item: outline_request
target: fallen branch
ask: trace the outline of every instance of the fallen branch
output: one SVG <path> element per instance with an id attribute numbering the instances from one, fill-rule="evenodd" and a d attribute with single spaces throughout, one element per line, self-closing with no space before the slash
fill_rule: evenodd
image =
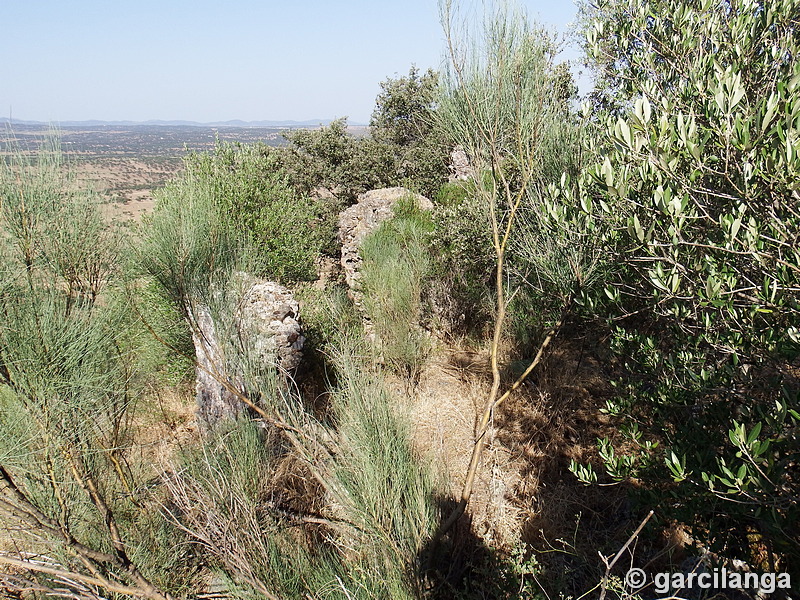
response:
<path id="1" fill-rule="evenodd" d="M 4 554 L 0 554 L 0 563 L 10 565 L 28 571 L 41 573 L 67 580 L 72 579 L 90 585 L 101 587 L 111 592 L 147 599 L 156 598 L 160 598 L 163 596 L 153 596 L 150 592 L 140 589 L 114 583 L 105 579 L 101 579 L 54 567 L 40 564 L 29 561 L 12 558 Z"/>

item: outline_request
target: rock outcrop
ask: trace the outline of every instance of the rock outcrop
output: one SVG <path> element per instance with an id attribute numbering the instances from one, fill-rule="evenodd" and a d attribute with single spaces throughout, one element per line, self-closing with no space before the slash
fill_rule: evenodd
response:
<path id="1" fill-rule="evenodd" d="M 202 430 L 212 430 L 217 423 L 235 417 L 246 408 L 239 395 L 245 393 L 240 379 L 229 373 L 225 363 L 225 356 L 217 335 L 217 327 L 208 307 L 196 304 L 189 319 L 195 323 L 192 327 L 192 335 L 197 363 L 196 370 L 196 396 L 198 421 Z"/>
<path id="2" fill-rule="evenodd" d="M 449 181 L 464 181 L 473 177 L 475 169 L 470 163 L 469 159 L 465 151 L 460 146 L 456 146 L 451 153 L 451 161 L 449 166 L 451 173 L 449 177 Z"/>
<path id="3" fill-rule="evenodd" d="M 196 305 L 193 312 L 193 339 L 197 361 L 196 376 L 196 394 L 198 418 L 204 430 L 212 429 L 218 422 L 236 416 L 247 407 L 240 397 L 248 393 L 244 374 L 236 366 L 240 361 L 229 360 L 225 353 L 247 353 L 247 360 L 258 367 L 273 365 L 283 372 L 291 372 L 300 365 L 305 340 L 299 320 L 299 305 L 288 289 L 273 282 L 255 281 L 251 283 L 245 275 L 244 292 L 231 310 L 232 314 L 220 317 L 226 321 L 223 327 L 216 322 L 207 306 Z"/>
<path id="4" fill-rule="evenodd" d="M 359 250 L 364 238 L 382 223 L 393 215 L 393 208 L 397 201 L 402 198 L 410 196 L 415 199 L 419 207 L 425 210 L 431 210 L 433 206 L 432 202 L 423 196 L 412 192 L 402 187 L 395 187 L 369 191 L 359 196 L 356 204 L 346 209 L 340 214 L 338 234 L 342 248 L 341 255 L 341 263 L 344 273 L 346 282 L 357 305 L 359 301 L 359 268 L 362 261 Z"/>
<path id="5" fill-rule="evenodd" d="M 240 337 L 262 363 L 273 361 L 282 371 L 292 372 L 299 366 L 303 356 L 302 351 L 305 340 L 299 320 L 299 304 L 288 289 L 274 282 L 263 282 L 252 285 L 245 293 L 240 304 L 240 310 L 237 316 L 237 327 Z"/>

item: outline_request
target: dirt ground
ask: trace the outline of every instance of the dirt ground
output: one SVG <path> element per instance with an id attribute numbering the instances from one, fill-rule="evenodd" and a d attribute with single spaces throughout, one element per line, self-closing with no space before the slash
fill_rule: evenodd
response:
<path id="1" fill-rule="evenodd" d="M 105 212 L 109 219 L 122 222 L 130 220 L 140 221 L 142 216 L 152 211 L 154 204 L 153 191 L 161 187 L 180 170 L 181 163 L 179 159 L 166 159 L 162 157 L 139 157 L 135 158 L 119 157 L 106 158 L 97 156 L 84 158 L 75 164 L 79 182 L 87 185 L 100 194 L 104 200 Z"/>
<path id="2" fill-rule="evenodd" d="M 531 536 L 526 533 L 534 520 L 542 518 L 541 503 L 543 488 L 564 484 L 579 487 L 578 482 L 566 469 L 570 459 L 585 460 L 593 450 L 597 438 L 608 433 L 608 418 L 597 410 L 598 400 L 611 392 L 595 360 L 573 345 L 555 343 L 549 357 L 522 387 L 498 409 L 491 422 L 490 436 L 477 477 L 470 509 L 474 532 L 488 544 L 506 546 Z M 488 352 L 470 352 L 446 350 L 433 360 L 421 377 L 410 407 L 412 422 L 416 424 L 415 440 L 422 453 L 429 456 L 444 470 L 451 494 L 459 497 L 472 451 L 479 421 L 485 405 L 491 382 L 488 364 Z"/>
<path id="3" fill-rule="evenodd" d="M 584 487 L 568 469 L 571 459 L 582 462 L 597 458 L 597 438 L 617 439 L 618 434 L 611 419 L 599 409 L 614 392 L 593 340 L 568 332 L 552 344 L 547 356 L 522 387 L 497 409 L 478 471 L 470 503 L 454 544 L 473 545 L 472 556 L 460 557 L 466 563 L 476 561 L 474 548 L 489 548 L 511 553 L 525 547 L 537 551 L 536 560 L 564 578 L 562 589 L 579 595 L 603 576 L 598 551 L 608 554 L 619 549 L 639 522 L 625 485 Z M 407 406 L 414 429 L 415 442 L 421 455 L 429 458 L 443 475 L 445 488 L 453 500 L 460 497 L 478 427 L 491 384 L 488 349 L 462 349 L 440 348 L 423 372 L 417 387 L 408 397 Z M 509 373 L 503 387 L 509 386 L 512 377 Z"/>

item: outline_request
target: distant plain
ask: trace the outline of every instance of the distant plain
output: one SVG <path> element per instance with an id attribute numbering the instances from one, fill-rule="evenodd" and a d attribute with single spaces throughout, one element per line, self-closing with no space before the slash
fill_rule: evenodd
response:
<path id="1" fill-rule="evenodd" d="M 102 195 L 110 218 L 119 221 L 138 220 L 154 207 L 153 191 L 162 186 L 182 168 L 182 157 L 188 152 L 202 152 L 213 151 L 216 140 L 246 143 L 262 142 L 271 146 L 282 146 L 288 143 L 284 135 L 291 127 L 223 127 L 194 125 L 110 124 L 94 124 L 53 127 L 43 124 L 23 124 L 15 123 L 0 130 L 0 154 L 6 155 L 13 144 L 26 153 L 35 151 L 48 133 L 56 132 L 64 155 L 76 171 L 79 181 L 90 186 Z"/>

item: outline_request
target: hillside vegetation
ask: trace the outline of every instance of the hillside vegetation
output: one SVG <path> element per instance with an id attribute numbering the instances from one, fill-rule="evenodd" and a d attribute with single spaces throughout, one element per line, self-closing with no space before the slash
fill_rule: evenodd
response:
<path id="1" fill-rule="evenodd" d="M 447 64 L 441 73 L 417 71 L 382 82 L 368 136 L 351 137 L 343 119 L 320 129 L 292 131 L 285 147 L 218 141 L 214 152 L 189 154 L 179 175 L 158 191 L 155 212 L 123 230 L 107 224 L 97 195 L 80 186 L 54 138 L 35 156 L 17 151 L 0 167 L 0 593 L 9 598 L 273 599 L 696 598 L 787 597 L 800 581 L 800 65 L 799 0 L 724 2 L 716 0 L 609 0 L 580 6 L 585 59 L 596 76 L 596 88 L 582 104 L 554 37 L 506 2 L 488 6 L 480 23 L 455 1 L 441 0 Z M 304 330 L 288 341 L 304 348 L 300 368 L 283 369 L 244 326 L 246 290 L 253 280 L 280 283 L 299 299 L 299 317 L 287 303 L 271 318 L 297 317 Z M 356 275 L 341 273 L 340 213 L 377 188 L 406 187 L 385 218 L 360 234 Z M 685 575 L 722 570 L 744 584 L 692 589 Z M 199 380 L 216 382 L 213 418 Z M 642 568 L 649 582 L 639 587 L 625 574 Z"/>

